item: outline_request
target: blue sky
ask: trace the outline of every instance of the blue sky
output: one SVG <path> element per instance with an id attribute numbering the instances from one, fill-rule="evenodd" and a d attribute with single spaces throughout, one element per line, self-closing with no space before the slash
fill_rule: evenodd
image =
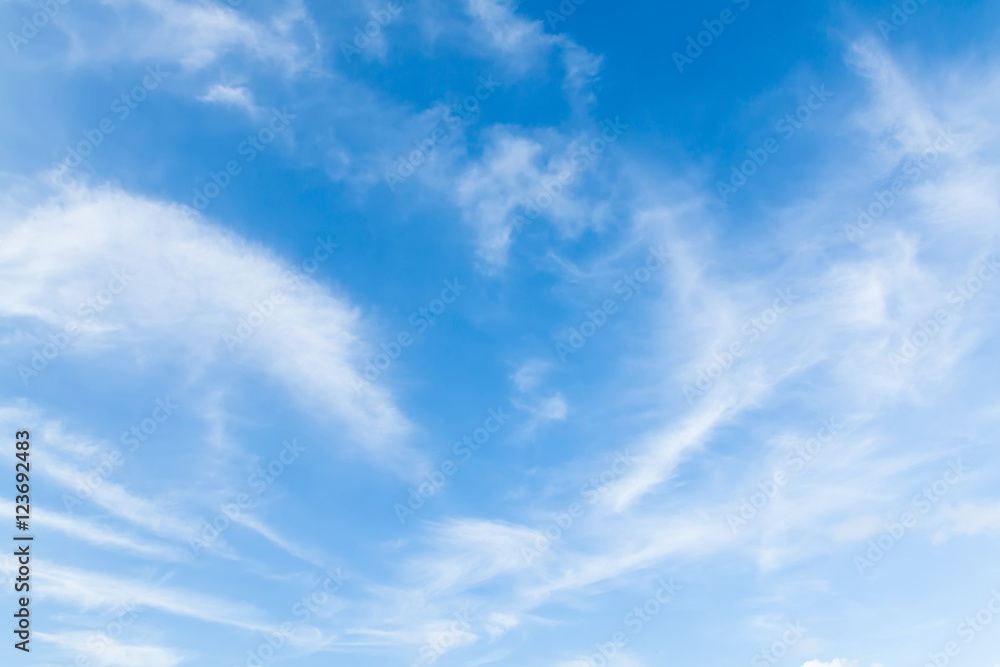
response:
<path id="1" fill-rule="evenodd" d="M 1000 8 L 988 2 L 648 3 L 458 1 L 12 0 L 2 3 L 0 206 L 0 423 L 6 436 L 32 431 L 33 627 L 30 657 L 6 645 L 3 664 L 98 667 L 391 665 L 903 667 L 909 665 L 994 667 L 1000 659 L 998 303 Z M 14 609 L 15 558 L 0 556 L 5 609 Z M 5 481 L 0 500 L 14 514 L 14 490 Z"/>

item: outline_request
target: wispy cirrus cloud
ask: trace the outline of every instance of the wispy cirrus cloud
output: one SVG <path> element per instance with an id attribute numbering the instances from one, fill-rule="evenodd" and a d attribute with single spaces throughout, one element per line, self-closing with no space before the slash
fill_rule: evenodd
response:
<path id="1" fill-rule="evenodd" d="M 4 279 L 18 285 L 0 312 L 3 317 L 31 319 L 38 348 L 45 346 L 49 332 L 61 332 L 69 322 L 77 322 L 76 333 L 66 335 L 66 355 L 99 356 L 112 345 L 128 354 L 154 359 L 170 350 L 183 349 L 193 372 L 216 363 L 246 362 L 285 385 L 293 396 L 307 406 L 324 405 L 329 416 L 348 427 L 359 446 L 376 449 L 397 445 L 410 426 L 384 388 L 366 387 L 359 391 L 359 367 L 367 355 L 360 312 L 344 298 L 311 281 L 298 282 L 295 291 L 288 286 L 290 265 L 268 255 L 264 250 L 204 222 L 190 219 L 177 207 L 134 197 L 112 188 L 75 188 L 61 191 L 24 216 L 4 221 L 6 243 L 0 249 L 0 255 L 10 259 L 21 256 L 38 233 L 49 235 L 53 241 L 26 259 L 4 262 Z M 264 323 L 229 355 L 223 337 L 236 335 L 238 325 L 260 301 L 277 291 L 285 295 L 272 322 Z M 113 279 L 117 270 L 135 277 L 100 313 L 84 304 Z M 40 371 L 31 366 L 33 345 L 23 346 L 25 380 L 30 382 Z"/>

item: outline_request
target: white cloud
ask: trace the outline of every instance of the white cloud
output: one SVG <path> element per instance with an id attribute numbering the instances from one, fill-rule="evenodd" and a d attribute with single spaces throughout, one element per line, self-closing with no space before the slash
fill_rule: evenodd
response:
<path id="1" fill-rule="evenodd" d="M 585 110 L 595 103 L 597 99 L 591 87 L 603 65 L 603 58 L 595 55 L 574 43 L 570 42 L 563 47 L 563 61 L 566 71 L 564 82 L 564 86 L 573 96 L 575 110 L 579 112 Z"/>
<path id="2" fill-rule="evenodd" d="M 537 64 L 548 49 L 558 41 L 556 37 L 545 33 L 542 22 L 528 20 L 517 15 L 515 11 L 517 5 L 509 0 L 466 0 L 466 11 L 475 21 L 475 29 L 484 40 L 480 40 L 503 56 L 505 64 L 517 70 L 527 68 Z"/>
<path id="3" fill-rule="evenodd" d="M 224 105 L 239 108 L 245 111 L 250 115 L 254 115 L 258 112 L 258 108 L 255 103 L 252 92 L 243 86 L 230 86 L 219 84 L 215 84 L 202 96 L 198 99 L 204 102 Z"/>
<path id="4" fill-rule="evenodd" d="M 602 663 L 612 667 L 645 667 L 647 663 L 628 653 L 618 652 L 609 659 Z M 574 660 L 562 661 L 554 663 L 553 667 L 583 667 L 583 665 L 593 664 L 593 659 L 589 656 L 583 655 Z"/>
<path id="5" fill-rule="evenodd" d="M 44 600 L 56 600 L 74 605 L 82 609 L 111 609 L 125 603 L 154 608 L 175 615 L 256 631 L 274 630 L 273 625 L 265 621 L 260 610 L 246 603 L 235 603 L 196 592 L 165 587 L 162 583 L 125 578 L 63 566 L 51 561 L 37 561 L 35 576 L 39 583 L 37 595 Z"/>
<path id="6" fill-rule="evenodd" d="M 542 359 L 531 359 L 525 363 L 511 376 L 519 392 L 524 393 L 535 389 L 543 380 L 553 365 L 552 362 Z"/>
<path id="7" fill-rule="evenodd" d="M 249 18 L 246 14 L 215 0 L 107 0 L 105 4 L 114 12 L 122 29 L 114 31 L 115 21 L 102 16 L 101 32 L 69 26 L 72 46 L 70 56 L 75 62 L 134 60 L 152 60 L 163 64 L 176 63 L 188 71 L 201 69 L 232 53 L 247 55 L 258 61 L 277 65 L 287 72 L 301 71 L 313 65 L 316 37 L 307 11 L 300 0 L 288 0 L 265 23 Z"/>
<path id="8" fill-rule="evenodd" d="M 982 534 L 1000 533 L 1000 502 L 992 503 L 964 503 L 958 506 L 945 506 L 939 512 L 936 518 L 938 523 L 941 527 L 933 534 L 934 543 L 941 543 L 955 535 L 974 536 Z"/>
<path id="9" fill-rule="evenodd" d="M 672 472 L 686 456 L 706 444 L 717 427 L 736 414 L 742 406 L 750 405 L 758 396 L 752 395 L 743 400 L 733 396 L 711 397 L 706 400 L 678 424 L 669 426 L 660 432 L 649 435 L 637 444 L 641 463 L 636 467 L 636 471 L 611 490 L 607 502 L 612 503 L 617 511 L 623 511 L 633 503 L 669 478 Z"/>
<path id="10" fill-rule="evenodd" d="M 529 19 L 517 13 L 517 4 L 510 0 L 466 0 L 466 12 L 473 20 L 467 44 L 480 45 L 495 57 L 498 64 L 506 70 L 508 76 L 523 76 L 535 70 L 548 69 L 548 56 L 554 49 L 558 52 L 563 68 L 563 85 L 575 112 L 582 113 L 597 100 L 590 88 L 603 64 L 603 57 L 592 54 L 565 34 L 546 33 L 543 21 Z"/>
<path id="11" fill-rule="evenodd" d="M 521 550 L 538 537 L 538 532 L 523 527 L 493 521 L 474 519 L 457 519 L 432 526 L 431 544 L 436 552 L 424 561 L 414 565 L 414 573 L 425 582 L 423 588 L 434 595 L 447 591 L 463 591 L 479 583 L 528 567 Z"/>
<path id="12" fill-rule="evenodd" d="M 6 240 L 0 248 L 0 278 L 13 286 L 0 307 L 0 317 L 19 318 L 21 330 L 36 340 L 16 347 L 25 367 L 31 364 L 32 352 L 74 321 L 81 330 L 54 363 L 66 363 L 77 357 L 100 358 L 113 348 L 117 353 L 104 364 L 127 358 L 130 368 L 167 363 L 188 373 L 202 373 L 210 366 L 241 363 L 278 381 L 321 422 L 329 419 L 344 425 L 351 442 L 370 451 L 395 452 L 393 465 L 407 466 L 408 450 L 400 443 L 411 427 L 385 389 L 363 384 L 357 370 L 369 354 L 368 329 L 356 307 L 308 278 L 295 287 L 284 278 L 291 267 L 257 246 L 198 219 L 188 219 L 178 207 L 130 195 L 110 187 L 90 189 L 76 186 L 62 190 L 24 214 L 8 213 L 0 223 Z M 285 295 L 268 320 L 230 354 L 222 336 L 236 334 L 237 325 L 277 289 Z M 132 276 L 128 284 L 97 316 L 90 316 L 84 304 L 107 289 L 116 271 Z M 40 235 L 48 240 L 44 245 L 36 242 Z"/>
<path id="13" fill-rule="evenodd" d="M 107 631 L 96 634 L 84 632 L 67 632 L 56 634 L 35 631 L 35 636 L 41 641 L 53 644 L 86 658 L 88 664 L 95 664 L 101 667 L 173 667 L 188 660 L 191 655 L 177 649 L 159 646 L 126 643 L 118 639 L 112 638 Z"/>
<path id="14" fill-rule="evenodd" d="M 91 472 L 78 469 L 56 457 L 39 451 L 35 455 L 42 471 L 69 491 L 80 489 L 89 489 L 88 502 L 92 502 L 120 518 L 157 535 L 180 542 L 185 542 L 196 537 L 201 526 L 199 521 L 178 516 L 173 512 L 164 510 L 163 503 L 134 495 L 117 483 L 104 480 L 94 488 L 87 482 Z"/>
<path id="15" fill-rule="evenodd" d="M 564 420 L 568 413 L 568 407 L 565 398 L 561 393 L 557 393 L 543 400 L 533 411 L 536 417 L 543 420 Z"/>
<path id="16" fill-rule="evenodd" d="M 656 425 L 627 443 L 640 462 L 530 567 L 510 556 L 537 535 L 565 505 L 551 507 L 515 524 L 471 518 L 431 528 L 429 547 L 403 564 L 411 581 L 428 582 L 446 600 L 467 602 L 492 583 L 490 608 L 523 622 L 539 604 L 578 598 L 612 579 L 618 585 L 639 573 L 684 559 L 723 553 L 755 561 L 766 570 L 861 539 L 882 524 L 874 522 L 908 507 L 910 489 L 933 478 L 945 447 L 924 431 L 926 410 L 918 404 L 943 397 L 958 370 L 968 370 L 970 346 L 943 337 L 914 364 L 921 372 L 893 374 L 887 356 L 900 337 L 945 296 L 957 274 L 995 240 L 996 175 L 963 149 L 951 154 L 926 181 L 928 190 L 913 189 L 905 214 L 883 220 L 885 235 L 852 247 L 842 237 L 844 202 L 870 198 L 874 183 L 891 175 L 941 125 L 984 124 L 974 113 L 963 119 L 961 104 L 924 98 L 886 54 L 866 45 L 868 60 L 859 69 L 874 92 L 870 108 L 860 115 L 863 141 L 891 138 L 888 155 L 878 151 L 864 160 L 831 165 L 814 187 L 768 213 L 773 232 L 761 246 L 730 248 L 716 229 L 716 210 L 699 194 L 661 184 L 647 177 L 632 204 L 634 228 L 669 248 L 670 266 L 661 275 L 664 294 L 655 305 L 660 319 L 636 354 L 643 371 L 629 377 L 629 392 L 649 401 Z M 500 264 L 511 239 L 503 220 L 536 178 L 547 173 L 551 152 L 543 138 L 498 128 L 479 162 L 467 171 L 456 194 L 468 223 L 481 226 L 480 253 Z M 724 517 L 743 492 L 784 461 L 789 449 L 805 441 L 828 415 L 846 425 L 815 469 L 804 469 L 742 535 L 733 533 Z M 681 387 L 733 340 L 742 338 L 741 327 L 773 302 L 777 288 L 790 288 L 799 296 L 792 310 L 701 399 L 687 406 Z M 969 192 L 953 188 L 973 172 L 973 215 L 945 233 L 920 215 L 930 208 L 950 211 L 939 223 L 968 211 Z M 993 523 L 992 504 L 950 516 L 967 531 L 989 530 Z M 987 416 L 969 414 L 962 433 L 978 443 L 989 442 L 996 427 Z M 815 426 L 781 424 L 772 409 L 800 403 Z M 684 475 L 683 484 L 671 484 L 684 464 L 702 465 L 707 451 L 720 466 L 709 476 Z M 540 386 L 537 369 L 528 363 L 512 376 L 520 392 Z M 965 330 L 995 331 L 998 321 L 982 306 L 976 320 L 961 323 Z M 575 476 L 553 471 L 551 486 L 564 492 L 588 477 L 587 469 Z M 735 432 L 722 451 L 710 450 L 723 426 Z M 807 662 L 808 667 L 857 667 L 857 661 Z M 753 270 L 741 271 L 735 255 L 755 257 Z M 929 195 L 949 191 L 955 206 Z M 988 393 L 976 397 L 975 411 L 991 401 Z M 921 423 L 913 434 L 902 430 L 911 421 Z M 859 129 L 850 122 L 838 129 L 849 134 Z M 728 470 L 724 460 L 731 456 L 741 462 Z M 977 95 L 974 85 L 954 89 Z M 759 261 L 773 267 L 761 276 Z"/>
<path id="17" fill-rule="evenodd" d="M 93 522 L 81 517 L 41 509 L 36 507 L 33 512 L 35 522 L 42 527 L 55 530 L 75 539 L 104 548 L 112 548 L 159 561 L 183 561 L 186 555 L 179 552 L 174 548 L 162 544 L 147 542 L 128 535 L 115 532 L 102 523 Z"/>
<path id="18" fill-rule="evenodd" d="M 943 221 L 957 217 L 957 211 L 916 189 L 900 223 L 905 231 L 894 231 L 904 204 L 880 221 L 879 239 L 868 238 L 857 253 L 841 253 L 844 242 L 838 219 L 831 222 L 829 237 L 803 239 L 791 229 L 805 219 L 826 221 L 837 202 L 849 197 L 862 203 L 873 195 L 869 180 L 885 179 L 916 151 L 922 151 L 945 124 L 937 118 L 945 114 L 923 98 L 883 48 L 865 41 L 852 47 L 850 60 L 874 91 L 871 105 L 861 114 L 864 136 L 878 143 L 892 136 L 888 146 L 865 160 L 852 162 L 857 170 L 835 169 L 838 178 L 823 181 L 829 195 L 805 195 L 772 216 L 780 221 L 786 214 L 791 237 L 780 241 L 800 248 L 817 246 L 832 254 L 812 272 L 800 265 L 775 267 L 766 286 L 746 275 L 723 279 L 713 261 L 722 249 L 702 241 L 695 220 L 712 221 L 711 213 L 695 204 L 681 227 L 672 208 L 647 210 L 642 226 L 658 228 L 671 251 L 670 290 L 661 338 L 668 343 L 664 353 L 673 357 L 678 347 L 691 350 L 689 364 L 660 371 L 669 376 L 667 390 L 681 398 L 680 389 L 716 362 L 716 356 L 734 341 L 748 342 L 740 328 L 769 304 L 776 288 L 790 289 L 800 298 L 787 317 L 758 339 L 751 353 L 725 371 L 693 405 L 675 415 L 662 430 L 649 432 L 634 444 L 644 463 L 608 497 L 619 511 L 667 482 L 676 468 L 710 442 L 717 427 L 764 405 L 790 381 L 816 373 L 832 373 L 836 383 L 829 383 L 828 401 L 847 421 L 872 419 L 873 406 L 895 401 L 914 391 L 914 380 L 930 389 L 950 375 L 971 349 L 971 342 L 952 340 L 949 328 L 915 365 L 893 374 L 887 358 L 906 332 L 944 303 L 955 265 L 945 258 L 929 258 L 920 240 L 907 234 L 918 229 L 937 236 L 937 230 L 921 224 L 920 209 L 948 210 Z M 989 232 L 986 213 L 996 204 L 996 187 L 977 176 L 976 199 L 994 202 L 978 208 L 975 225 L 963 218 L 964 235 L 951 228 L 942 242 L 952 246 L 960 262 L 972 266 L 995 232 Z M 942 159 L 926 183 L 939 195 L 942 184 L 965 180 Z M 952 157 L 963 158 L 961 149 Z"/>
<path id="19" fill-rule="evenodd" d="M 475 229 L 477 254 L 488 272 L 506 265 L 508 252 L 516 233 L 515 215 L 522 219 L 521 226 L 539 224 L 542 219 L 550 220 L 562 236 L 572 237 L 589 228 L 598 227 L 603 219 L 603 208 L 579 193 L 581 183 L 603 158 L 600 154 L 589 152 L 585 145 L 592 138 L 583 133 L 577 138 L 570 139 L 552 131 L 530 134 L 518 128 L 496 126 L 490 130 L 482 157 L 465 168 L 457 177 L 457 183 L 446 188 L 441 182 L 439 188 L 449 193 L 460 208 L 464 221 Z M 594 132 L 595 138 L 604 128 L 599 126 Z"/>
<path id="20" fill-rule="evenodd" d="M 499 129 L 485 152 L 481 162 L 469 168 L 454 188 L 456 202 L 462 208 L 465 219 L 476 227 L 478 253 L 488 265 L 500 265 L 504 263 L 512 238 L 513 228 L 509 218 L 512 211 L 540 186 L 542 173 L 536 162 L 542 151 L 541 145 L 529 139 L 512 135 Z"/>
<path id="21" fill-rule="evenodd" d="M 254 516 L 244 513 L 235 518 L 236 522 L 257 533 L 281 549 L 295 557 L 322 568 L 327 561 L 313 549 L 298 544 L 282 536 L 273 528 Z"/>
<path id="22" fill-rule="evenodd" d="M 859 120 L 872 136 L 880 139 L 878 155 L 885 161 L 897 160 L 902 154 L 921 151 L 931 144 L 941 125 L 924 98 L 883 47 L 873 38 L 854 42 L 850 47 L 847 60 L 862 76 L 869 80 L 876 102 L 859 114 Z M 893 141 L 885 141 L 882 137 L 890 137 Z"/>

